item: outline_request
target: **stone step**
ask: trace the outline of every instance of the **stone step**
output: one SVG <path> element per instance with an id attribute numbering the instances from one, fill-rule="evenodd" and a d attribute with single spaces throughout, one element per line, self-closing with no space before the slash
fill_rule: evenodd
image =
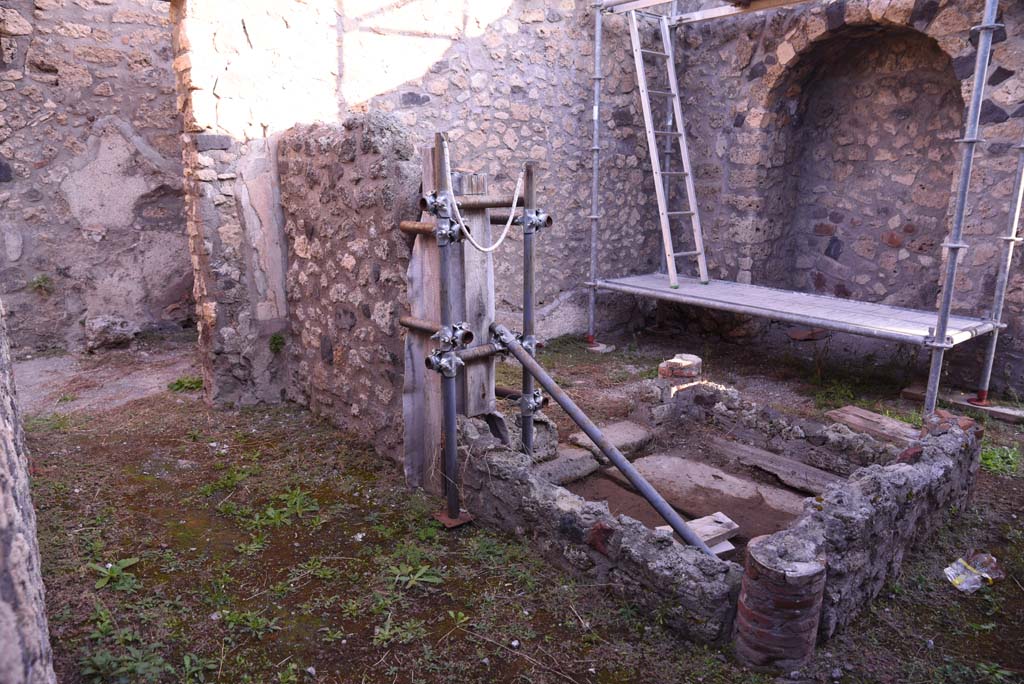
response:
<path id="1" fill-rule="evenodd" d="M 533 468 L 534 475 L 552 484 L 563 485 L 579 480 L 597 471 L 600 467 L 600 463 L 589 450 L 567 445 L 559 445 L 555 459 L 539 464 Z"/>
<path id="2" fill-rule="evenodd" d="M 636 455 L 652 441 L 652 433 L 644 427 L 631 421 L 620 421 L 604 426 L 599 426 L 606 438 L 628 458 Z M 605 458 L 599 448 L 581 431 L 571 435 L 569 440 L 572 444 L 589 450 L 603 462 Z"/>
<path id="3" fill-rule="evenodd" d="M 720 511 L 739 525 L 739 532 L 743 537 L 750 538 L 782 530 L 802 513 L 804 498 L 790 491 L 759 483 L 744 476 L 729 473 L 705 463 L 687 458 L 685 454 L 672 452 L 638 458 L 633 464 L 640 473 L 673 507 L 692 517 L 708 516 Z M 628 480 L 613 466 L 602 472 L 629 488 Z"/>

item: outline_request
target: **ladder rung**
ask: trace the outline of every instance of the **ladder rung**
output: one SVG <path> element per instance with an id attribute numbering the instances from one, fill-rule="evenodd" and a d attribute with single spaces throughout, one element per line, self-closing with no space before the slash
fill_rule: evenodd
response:
<path id="1" fill-rule="evenodd" d="M 672 216 L 690 216 L 694 215 L 694 211 L 668 211 L 665 215 Z"/>
<path id="2" fill-rule="evenodd" d="M 698 249 L 694 251 L 689 251 L 677 252 L 672 255 L 675 257 L 692 256 L 696 256 L 702 254 Z"/>
<path id="3" fill-rule="evenodd" d="M 668 58 L 669 57 L 668 53 L 661 51 L 649 49 L 645 49 L 641 48 L 641 53 L 656 56 Z"/>
<path id="4" fill-rule="evenodd" d="M 660 175 L 686 176 L 689 175 L 686 171 L 660 171 Z"/>
<path id="5" fill-rule="evenodd" d="M 664 95 L 673 95 L 675 94 L 672 90 L 667 90 L 653 89 L 649 88 L 647 92 L 651 94 Z"/>
<path id="6" fill-rule="evenodd" d="M 671 135 L 678 136 L 683 135 L 677 131 L 665 130 L 656 130 L 653 132 L 657 135 Z"/>

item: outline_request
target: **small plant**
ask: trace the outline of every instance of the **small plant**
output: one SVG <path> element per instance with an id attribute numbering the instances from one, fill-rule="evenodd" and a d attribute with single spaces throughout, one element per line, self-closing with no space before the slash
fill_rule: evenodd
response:
<path id="1" fill-rule="evenodd" d="M 45 296 L 52 294 L 55 288 L 53 280 L 48 275 L 40 274 L 31 279 L 28 284 L 29 288 L 40 295 Z"/>
<path id="2" fill-rule="evenodd" d="M 338 577 L 339 571 L 335 568 L 326 565 L 320 557 L 315 557 L 308 560 L 291 571 L 291 580 L 295 581 L 304 576 L 309 575 L 322 580 L 332 580 Z"/>
<path id="3" fill-rule="evenodd" d="M 320 631 L 320 640 L 325 643 L 331 643 L 339 641 L 345 638 L 345 632 L 341 630 L 329 628 L 322 628 Z"/>
<path id="4" fill-rule="evenodd" d="M 240 543 L 234 547 L 236 551 L 246 556 L 255 556 L 267 548 L 268 542 L 266 534 L 261 532 L 250 535 L 250 541 Z"/>
<path id="5" fill-rule="evenodd" d="M 289 514 L 300 518 L 306 513 L 311 513 L 319 511 L 319 504 L 315 498 L 311 496 L 308 492 L 298 487 L 295 487 L 276 497 L 280 501 L 284 502 L 286 509 Z"/>
<path id="6" fill-rule="evenodd" d="M 424 620 L 412 619 L 406 620 L 399 624 L 395 624 L 392 619 L 392 615 L 389 613 L 384 623 L 374 628 L 373 644 L 377 646 L 385 646 L 393 642 L 408 644 L 423 638 L 427 635 Z"/>
<path id="7" fill-rule="evenodd" d="M 140 559 L 133 557 L 102 565 L 97 563 L 90 563 L 86 566 L 101 575 L 95 584 L 95 589 L 101 589 L 109 585 L 115 590 L 120 591 L 133 592 L 139 585 L 134 574 L 127 572 L 127 568 L 131 567 L 138 563 Z"/>
<path id="8" fill-rule="evenodd" d="M 114 631 L 114 624 L 111 612 L 101 604 L 97 603 L 90 618 L 93 623 L 93 631 L 88 635 L 90 639 L 102 640 L 112 635 Z"/>
<path id="9" fill-rule="evenodd" d="M 262 515 L 263 524 L 272 527 L 278 527 L 284 525 L 291 525 L 291 514 L 287 508 L 275 508 L 269 505 L 264 511 Z"/>
<path id="10" fill-rule="evenodd" d="M 68 393 L 60 396 L 57 401 L 58 404 L 65 403 L 69 403 L 75 401 L 78 396 L 72 393 Z"/>
<path id="11" fill-rule="evenodd" d="M 388 571 L 392 576 L 394 582 L 402 586 L 406 589 L 412 589 L 416 587 L 429 584 L 434 585 L 443 583 L 443 579 L 434 569 L 427 565 L 421 565 L 417 568 L 406 564 L 402 564 L 397 566 L 389 566 Z"/>
<path id="12" fill-rule="evenodd" d="M 118 681 L 117 677 L 120 666 L 120 659 L 108 650 L 104 649 L 86 656 L 80 661 L 80 672 L 87 681 L 97 683 Z"/>
<path id="13" fill-rule="evenodd" d="M 260 614 L 252 611 L 224 611 L 223 616 L 225 623 L 230 629 L 246 634 L 250 634 L 260 640 L 267 634 L 281 629 L 277 618 L 267 619 Z"/>
<path id="14" fill-rule="evenodd" d="M 280 333 L 276 333 L 271 335 L 268 342 L 269 349 L 275 355 L 279 353 L 284 349 L 285 343 L 285 337 Z"/>
<path id="15" fill-rule="evenodd" d="M 456 611 L 448 610 L 448 616 L 453 620 L 455 627 L 461 627 L 469 622 L 469 617 L 461 611 Z"/>
<path id="16" fill-rule="evenodd" d="M 186 375 L 178 378 L 168 384 L 168 389 L 174 392 L 186 392 L 197 391 L 203 388 L 203 379 L 198 376 L 190 376 Z"/>
<path id="17" fill-rule="evenodd" d="M 202 486 L 199 490 L 201 496 L 207 497 L 221 491 L 229 491 L 234 489 L 239 483 L 243 481 L 251 475 L 253 471 L 243 468 L 237 468 L 232 466 L 219 478 L 215 481 Z"/>
<path id="18" fill-rule="evenodd" d="M 814 398 L 815 406 L 819 409 L 832 409 L 841 407 L 853 403 L 855 396 L 852 388 L 847 384 L 836 381 L 832 381 L 827 386 L 815 393 Z"/>
<path id="19" fill-rule="evenodd" d="M 56 413 L 47 415 L 31 416 L 24 421 L 24 426 L 27 431 L 32 432 L 38 432 L 47 431 L 63 433 L 69 431 L 72 425 L 71 416 L 66 414 Z"/>
<path id="20" fill-rule="evenodd" d="M 157 682 L 163 674 L 173 673 L 173 669 L 158 652 L 163 644 L 153 643 L 140 648 L 129 647 L 126 654 L 122 656 L 118 672 L 126 676 L 123 681 L 132 682 Z"/>
<path id="21" fill-rule="evenodd" d="M 203 684 L 207 681 L 206 674 L 217 670 L 217 660 L 211 659 L 203 658 L 193 653 L 184 654 L 182 669 L 182 684 Z"/>
<path id="22" fill-rule="evenodd" d="M 993 474 L 1011 476 L 1018 473 L 1021 460 L 1021 452 L 1017 447 L 997 446 L 989 444 L 982 447 L 980 458 L 982 468 Z"/>
<path id="23" fill-rule="evenodd" d="M 298 684 L 299 680 L 299 666 L 295 663 L 288 663 L 285 669 L 279 672 L 277 676 L 277 680 L 278 684 Z"/>

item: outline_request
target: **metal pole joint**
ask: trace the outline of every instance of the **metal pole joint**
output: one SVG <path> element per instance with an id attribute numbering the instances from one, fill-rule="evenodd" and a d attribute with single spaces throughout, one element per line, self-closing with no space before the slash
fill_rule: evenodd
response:
<path id="1" fill-rule="evenodd" d="M 474 339 L 474 335 L 466 322 L 461 322 L 450 325 L 444 325 L 430 338 L 437 341 L 441 348 L 440 351 L 444 352 L 453 351 L 467 346 L 472 343 Z"/>
<path id="2" fill-rule="evenodd" d="M 443 190 L 424 195 L 422 204 L 425 210 L 438 219 L 435 230 L 435 234 L 439 247 L 459 242 L 462 238 L 462 233 L 458 224 L 454 221 L 452 207 L 454 203 L 454 198 L 450 191 Z"/>
<path id="3" fill-rule="evenodd" d="M 547 402 L 540 389 L 536 389 L 530 396 L 524 395 L 520 397 L 520 406 L 522 410 L 530 413 L 531 414 L 535 413 L 543 408 Z"/>
<path id="4" fill-rule="evenodd" d="M 453 351 L 447 351 L 435 350 L 425 360 L 426 367 L 430 370 L 437 372 L 446 378 L 456 378 L 459 368 L 463 367 L 466 363 Z"/>
<path id="5" fill-rule="evenodd" d="M 520 343 L 527 351 L 532 356 L 536 357 L 537 341 L 536 336 L 532 335 L 520 335 L 516 337 Z"/>
<path id="6" fill-rule="evenodd" d="M 524 213 L 521 219 L 524 234 L 534 234 L 538 232 L 543 228 L 551 226 L 553 222 L 553 218 L 541 210 L 527 208 Z"/>

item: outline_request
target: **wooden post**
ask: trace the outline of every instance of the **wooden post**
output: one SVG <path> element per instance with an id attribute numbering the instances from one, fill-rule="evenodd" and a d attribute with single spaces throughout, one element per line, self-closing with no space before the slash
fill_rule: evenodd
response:
<path id="1" fill-rule="evenodd" d="M 439 466 L 442 452 L 442 410 L 440 376 L 426 368 L 425 360 L 435 345 L 428 335 L 407 331 L 405 346 L 405 371 L 403 393 L 403 408 L 405 432 L 404 445 L 404 465 L 407 484 L 411 487 L 422 487 L 434 493 L 440 493 L 442 489 Z M 409 314 L 416 318 L 436 322 L 440 320 L 440 306 L 438 290 L 439 254 L 434 234 L 421 233 L 415 237 L 407 272 L 409 305 Z M 419 150 L 423 161 L 422 191 L 426 195 L 434 190 L 433 167 L 433 146 Z M 433 220 L 429 213 L 423 212 L 420 220 L 425 222 Z"/>
<path id="2" fill-rule="evenodd" d="M 427 332 L 407 330 L 405 348 L 405 378 L 403 390 L 403 409 L 405 430 L 404 462 L 407 485 L 414 487 L 422 487 L 433 493 L 441 493 L 442 421 L 440 375 L 425 368 L 425 360 L 437 345 Z M 494 320 L 494 272 L 492 255 L 481 253 L 463 241 L 456 249 L 451 287 L 454 320 L 467 322 L 475 337 L 469 349 L 488 344 L 490 340 L 489 326 Z M 439 281 L 439 253 L 434 235 L 425 231 L 416 233 L 407 273 L 410 316 L 427 321 L 440 322 Z M 460 415 L 475 416 L 493 413 L 496 407 L 494 392 L 495 362 L 494 357 L 467 363 L 458 374 L 458 408 Z M 462 216 L 478 242 L 490 245 L 492 237 L 488 209 L 464 209 Z M 456 196 L 487 196 L 487 179 L 484 175 L 455 173 L 453 177 L 453 191 Z M 420 149 L 423 160 L 423 191 L 426 195 L 434 190 L 434 148 Z M 424 211 L 420 218 L 421 222 L 433 222 L 434 218 Z"/>
<path id="3" fill-rule="evenodd" d="M 460 246 L 462 253 L 462 310 L 458 314 L 475 336 L 469 348 L 489 344 L 489 328 L 495 316 L 493 257 L 491 253 L 482 253 L 463 240 Z M 470 417 L 493 413 L 496 408 L 494 391 L 495 377 L 495 362 L 493 358 L 468 364 L 460 375 L 460 393 L 459 412 Z M 478 243 L 486 246 L 492 243 L 492 230 L 487 209 L 470 209 L 461 211 L 463 219 Z M 454 185 L 453 190 L 457 198 L 465 196 L 483 196 L 487 194 L 487 177 L 480 174 L 457 173 L 453 179 Z"/>

